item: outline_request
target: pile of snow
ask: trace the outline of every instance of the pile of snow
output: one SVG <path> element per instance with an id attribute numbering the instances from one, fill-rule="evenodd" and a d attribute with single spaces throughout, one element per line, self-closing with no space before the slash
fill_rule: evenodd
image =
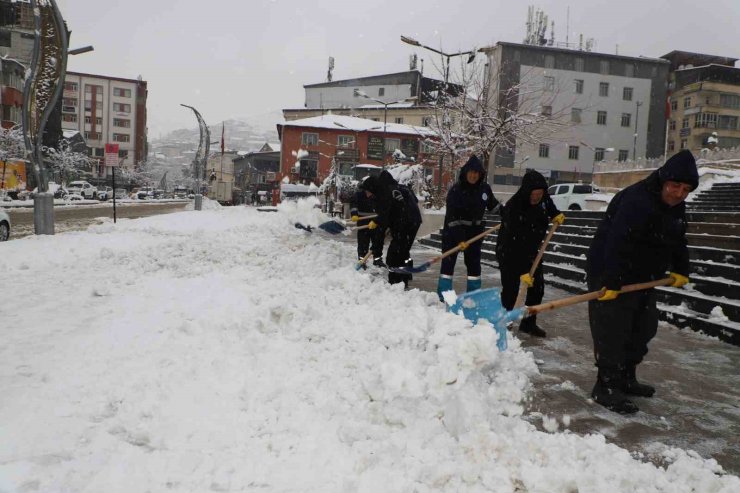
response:
<path id="1" fill-rule="evenodd" d="M 0 491 L 240 491 L 258 488 L 268 491 L 662 491 L 739 491 L 740 479 L 722 475 L 718 463 L 678 449 L 656 448 L 664 467 L 643 462 L 598 435 L 580 436 L 561 429 L 571 422 L 568 416 L 543 416 L 547 434 L 521 418 L 529 377 L 537 371 L 532 357 L 511 337 L 507 352 L 497 352 L 493 327 L 483 322 L 475 325 L 442 309 L 434 294 L 388 285 L 382 278 L 354 270 L 355 246 L 294 228 L 298 220 L 314 226 L 329 219 L 314 208 L 315 201 L 287 202 L 268 215 L 251 208 L 229 208 L 164 215 L 93 226 L 88 231 L 25 238 L 2 245 L 0 276 L 24 281 L 2 286 L 0 320 Z"/>

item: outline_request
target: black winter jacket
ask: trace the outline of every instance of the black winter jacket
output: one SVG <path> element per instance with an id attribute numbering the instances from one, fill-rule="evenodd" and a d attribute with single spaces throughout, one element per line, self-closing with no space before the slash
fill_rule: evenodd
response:
<path id="1" fill-rule="evenodd" d="M 479 226 L 486 210 L 492 211 L 499 203 L 494 196 L 490 186 L 485 180 L 486 172 L 480 160 L 475 156 L 471 156 L 467 163 L 461 168 L 457 182 L 449 190 L 446 200 L 446 212 L 444 222 L 444 229 L 462 226 Z M 476 184 L 469 184 L 466 178 L 467 172 L 472 170 L 480 172 L 480 178 Z"/>
<path id="2" fill-rule="evenodd" d="M 363 183 L 363 188 L 373 193 L 375 199 L 377 218 L 373 219 L 381 228 L 390 227 L 392 232 L 398 232 L 421 224 L 422 220 L 417 198 L 409 188 L 399 184 L 388 171 L 383 170 L 378 177 L 369 176 Z"/>
<path id="3" fill-rule="evenodd" d="M 351 216 L 358 216 L 361 218 L 364 216 L 372 215 L 376 213 L 375 204 L 375 198 L 366 196 L 365 189 L 361 188 L 353 194 L 351 201 Z M 360 226 L 368 224 L 370 220 L 366 220 L 360 219 L 356 224 Z"/>
<path id="4" fill-rule="evenodd" d="M 600 223 L 588 253 L 588 277 L 611 290 L 618 290 L 624 285 L 663 278 L 669 270 L 689 277 L 689 257 L 686 236 L 685 202 L 671 208 L 661 200 L 662 184 L 668 180 L 683 182 L 695 187 L 698 183 L 698 176 L 693 158 L 680 153 L 667 161 L 665 165 L 643 180 L 628 187 L 616 194 L 608 206 L 605 217 Z"/>
<path id="5" fill-rule="evenodd" d="M 500 269 L 512 269 L 524 274 L 529 271 L 547 231 L 550 220 L 560 213 L 547 192 L 547 183 L 544 177 L 537 171 L 531 170 L 524 175 L 520 188 L 507 202 L 501 211 L 502 221 L 502 226 L 498 234 L 496 254 Z M 530 205 L 530 196 L 532 191 L 538 189 L 544 189 L 543 199 L 536 205 Z"/>

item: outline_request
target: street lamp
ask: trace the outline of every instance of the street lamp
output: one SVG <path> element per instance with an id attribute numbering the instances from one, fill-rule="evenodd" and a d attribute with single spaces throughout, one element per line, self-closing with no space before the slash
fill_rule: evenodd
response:
<path id="1" fill-rule="evenodd" d="M 369 96 L 363 91 L 358 89 L 354 89 L 353 95 L 357 97 L 362 97 L 369 100 L 376 102 L 384 107 L 383 139 L 384 154 L 383 155 L 383 165 L 385 168 L 386 154 L 385 154 L 387 119 L 387 111 L 389 105 L 405 103 L 414 98 L 408 98 L 401 100 L 390 102 L 384 102 Z"/>
<path id="2" fill-rule="evenodd" d="M 594 176 L 596 160 L 596 154 L 597 150 L 591 146 L 581 141 L 580 144 L 584 146 L 593 151 L 594 155 L 592 165 L 591 176 L 591 180 L 592 186 L 594 183 Z M 608 148 L 603 149 L 604 152 L 612 152 L 616 149 L 610 147 Z"/>
<path id="3" fill-rule="evenodd" d="M 195 176 L 195 189 L 194 210 L 198 211 L 202 210 L 202 204 L 201 183 L 202 175 L 205 170 L 209 153 L 210 145 L 210 130 L 201 115 L 194 107 L 183 104 L 180 105 L 191 110 L 195 115 L 199 125 L 200 137 L 198 149 L 194 160 Z"/>
<path id="4" fill-rule="evenodd" d="M 90 45 L 89 45 L 87 46 L 86 46 L 70 50 L 68 50 L 68 55 L 76 55 L 94 51 L 94 47 Z"/>
<path id="5" fill-rule="evenodd" d="M 473 62 L 478 50 L 463 51 L 455 53 L 446 53 L 442 51 L 423 44 L 412 38 L 401 35 L 401 41 L 412 46 L 424 48 L 438 54 L 443 57 L 444 79 L 443 91 L 446 98 L 448 90 L 449 70 L 450 58 L 457 56 L 468 55 L 467 63 L 469 64 Z M 439 171 L 438 192 L 440 196 L 442 192 L 443 160 L 443 155 L 440 155 L 439 160 Z M 451 156 L 451 163 L 454 162 L 454 156 Z M 438 94 L 438 101 L 439 99 L 439 92 Z"/>

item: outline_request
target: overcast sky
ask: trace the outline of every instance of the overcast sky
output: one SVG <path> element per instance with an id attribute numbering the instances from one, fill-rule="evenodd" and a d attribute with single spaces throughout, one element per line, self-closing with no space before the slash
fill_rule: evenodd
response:
<path id="1" fill-rule="evenodd" d="M 408 70 L 408 58 L 415 48 L 400 42 L 401 33 L 448 52 L 494 44 L 498 41 L 521 42 L 524 36 L 528 2 L 516 0 L 363 0 L 321 0 L 315 3 L 302 0 L 56 0 L 72 32 L 70 47 L 94 45 L 96 51 L 70 58 L 68 70 L 128 78 L 144 77 L 149 86 L 148 119 L 150 140 L 176 128 L 195 127 L 193 114 L 178 105 L 184 103 L 196 106 L 210 125 L 229 118 L 255 117 L 264 120 L 265 115 L 286 108 L 298 108 L 304 105 L 303 85 L 325 81 L 329 55 L 335 58 L 334 80 Z M 740 23 L 740 0 L 715 0 L 708 2 L 681 0 L 541 0 L 534 5 L 543 9 L 555 23 L 556 41 L 565 41 L 568 5 L 571 43 L 582 33 L 596 40 L 594 51 L 618 54 L 657 57 L 675 49 L 740 58 L 737 30 Z M 429 52 L 417 48 L 418 57 L 425 59 L 425 75 L 436 76 Z"/>

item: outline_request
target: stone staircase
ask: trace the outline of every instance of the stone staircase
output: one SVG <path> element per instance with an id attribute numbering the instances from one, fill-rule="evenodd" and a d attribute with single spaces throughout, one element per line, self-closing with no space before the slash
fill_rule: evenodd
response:
<path id="1" fill-rule="evenodd" d="M 693 210 L 687 213 L 689 223 L 688 234 L 691 263 L 690 284 L 682 289 L 658 287 L 658 305 L 661 319 L 679 327 L 700 331 L 735 345 L 740 345 L 740 213 L 726 212 L 710 212 Z M 546 283 L 576 293 L 586 292 L 585 275 L 586 254 L 598 224 L 605 212 L 587 211 L 565 211 L 567 219 L 558 229 L 550 242 L 543 258 L 543 265 Z M 484 238 L 482 260 L 489 265 L 497 265 L 495 255 L 496 233 Z M 441 250 L 441 233 L 437 232 L 418 240 L 423 245 Z M 498 216 L 487 216 L 485 228 L 489 228 L 501 221 Z"/>
<path id="2" fill-rule="evenodd" d="M 687 210 L 720 211 L 728 211 L 740 212 L 740 183 L 716 183 L 708 190 L 701 191 L 688 198 L 687 205 Z"/>

